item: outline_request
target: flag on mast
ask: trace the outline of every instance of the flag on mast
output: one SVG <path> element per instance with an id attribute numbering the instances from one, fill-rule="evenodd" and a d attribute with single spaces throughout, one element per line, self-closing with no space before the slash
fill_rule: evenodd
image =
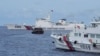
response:
<path id="1" fill-rule="evenodd" d="M 53 10 L 50 11 L 53 12 Z"/>

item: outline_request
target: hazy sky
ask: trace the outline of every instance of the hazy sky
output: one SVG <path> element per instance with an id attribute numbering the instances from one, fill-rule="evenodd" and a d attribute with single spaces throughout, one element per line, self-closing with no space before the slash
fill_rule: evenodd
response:
<path id="1" fill-rule="evenodd" d="M 52 20 L 56 21 L 57 20 L 61 18 L 65 18 L 70 15 L 80 14 L 80 13 L 89 11 L 93 11 L 99 9 L 100 9 L 100 0 L 0 0 L 0 25 L 9 24 L 24 24 L 22 23 L 30 24 L 34 24 L 34 23 L 37 17 L 38 18 L 39 18 L 47 16 L 47 15 L 50 10 L 54 10 L 54 11 L 51 16 Z M 86 19 L 82 19 L 84 20 L 82 21 L 86 20 Z M 72 19 L 67 19 L 70 20 Z M 88 20 L 89 20 L 91 19 L 87 19 Z"/>

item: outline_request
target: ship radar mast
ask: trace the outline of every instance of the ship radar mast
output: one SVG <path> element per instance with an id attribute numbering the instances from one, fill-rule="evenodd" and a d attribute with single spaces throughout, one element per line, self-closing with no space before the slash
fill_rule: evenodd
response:
<path id="1" fill-rule="evenodd" d="M 49 22 L 50 21 L 51 15 L 53 11 L 52 9 L 48 14 L 46 18 Z"/>
<path id="2" fill-rule="evenodd" d="M 49 22 L 50 21 L 50 17 L 51 18 L 49 14 L 48 15 L 46 18 Z"/>

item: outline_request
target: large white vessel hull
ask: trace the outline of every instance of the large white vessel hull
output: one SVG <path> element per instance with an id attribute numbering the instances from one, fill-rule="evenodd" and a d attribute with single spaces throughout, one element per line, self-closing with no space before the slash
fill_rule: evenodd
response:
<path id="1" fill-rule="evenodd" d="M 33 30 L 34 28 L 34 26 L 26 25 L 22 25 L 12 24 L 8 24 L 6 25 L 7 29 L 18 30 Z"/>
<path id="2" fill-rule="evenodd" d="M 84 43 L 75 43 L 70 41 L 69 40 L 67 44 L 63 39 L 59 39 L 62 37 L 60 36 L 55 36 L 57 35 L 53 36 L 54 35 L 50 36 L 54 38 L 54 43 L 56 47 L 56 48 L 65 49 L 73 51 L 80 51 L 89 52 L 100 53 L 100 44 L 96 45 L 96 47 L 93 46 L 93 44 L 89 43 L 88 44 Z"/>
<path id="3" fill-rule="evenodd" d="M 61 19 L 57 22 L 53 22 L 51 21 L 49 16 L 46 18 L 41 18 L 36 20 L 35 27 L 38 28 L 39 28 L 39 27 L 44 29 L 45 30 L 72 30 L 72 29 L 76 27 L 74 26 L 80 25 L 80 27 L 84 27 L 84 25 L 82 24 L 71 22 L 67 22 L 66 19 Z"/>
<path id="4" fill-rule="evenodd" d="M 24 25 L 17 25 L 13 24 L 9 24 L 5 26 L 7 26 L 7 29 L 26 29 Z"/>
<path id="5" fill-rule="evenodd" d="M 73 51 L 76 50 L 74 51 L 78 51 L 91 52 L 100 53 L 100 48 L 97 48 L 93 47 L 93 45 L 91 44 L 83 44 L 81 43 L 75 44 L 71 42 L 73 49 L 74 47 Z M 59 41 L 57 40 L 53 43 L 55 43 L 56 48 L 58 48 L 70 50 L 70 49 L 67 45 L 63 43 L 59 43 Z M 98 46 L 99 47 L 100 47 L 100 45 Z"/>

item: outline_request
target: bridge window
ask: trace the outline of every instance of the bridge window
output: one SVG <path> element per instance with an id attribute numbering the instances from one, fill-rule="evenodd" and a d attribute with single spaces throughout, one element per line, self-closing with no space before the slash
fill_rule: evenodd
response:
<path id="1" fill-rule="evenodd" d="M 92 24 L 92 27 L 97 27 L 97 24 Z"/>
<path id="2" fill-rule="evenodd" d="M 88 38 L 88 34 L 84 34 L 84 37 L 87 38 Z"/>
<path id="3" fill-rule="evenodd" d="M 21 28 L 21 26 L 15 26 L 15 28 Z"/>
<path id="4" fill-rule="evenodd" d="M 81 33 L 74 33 L 75 36 L 81 36 Z"/>
<path id="5" fill-rule="evenodd" d="M 79 36 L 81 36 L 81 33 L 79 33 Z"/>
<path id="6" fill-rule="evenodd" d="M 96 38 L 100 38 L 100 34 L 96 34 Z"/>
<path id="7" fill-rule="evenodd" d="M 95 34 L 90 34 L 91 39 L 92 38 L 95 38 Z"/>
<path id="8" fill-rule="evenodd" d="M 78 33 L 74 33 L 75 36 L 78 36 Z"/>

